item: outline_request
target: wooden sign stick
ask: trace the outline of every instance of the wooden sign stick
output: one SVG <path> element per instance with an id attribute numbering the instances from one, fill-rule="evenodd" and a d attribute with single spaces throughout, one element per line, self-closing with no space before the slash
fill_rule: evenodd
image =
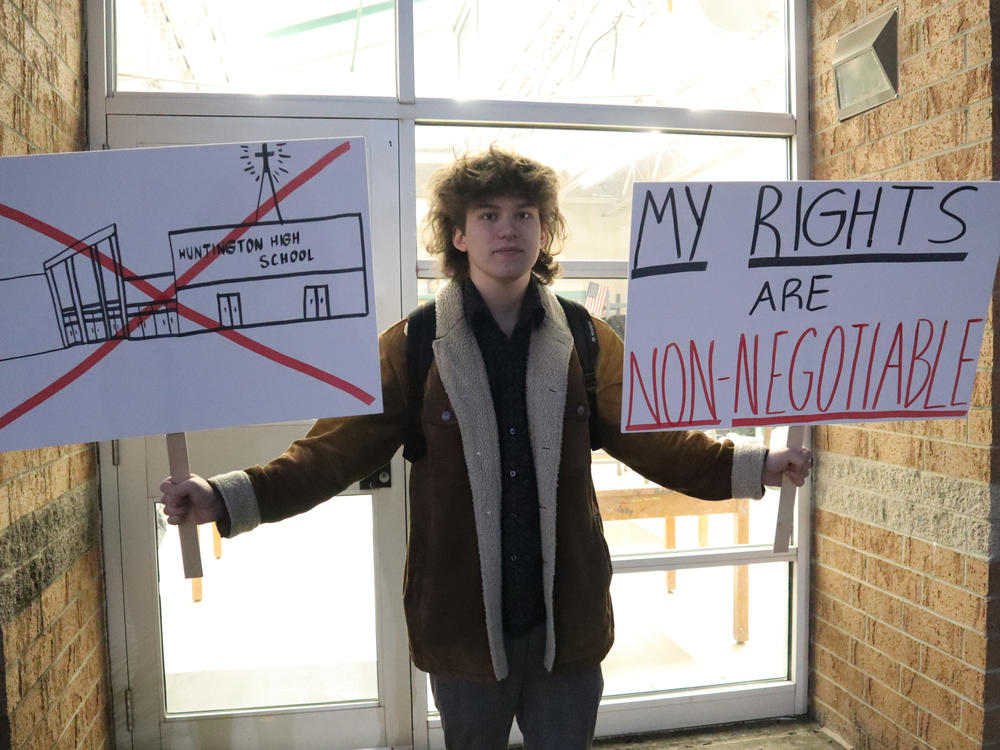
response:
<path id="1" fill-rule="evenodd" d="M 794 523 L 794 504 L 797 487 L 788 478 L 784 476 L 781 487 L 773 548 L 774 553 L 785 552 L 789 549 L 790 540 Z M 805 429 L 804 425 L 795 425 L 788 428 L 787 440 L 786 445 L 790 448 L 800 448 L 803 442 Z"/>
<path id="2" fill-rule="evenodd" d="M 193 517 L 188 517 L 178 528 L 180 539 L 183 565 L 185 578 L 190 579 L 200 579 L 203 575 L 197 526 Z M 180 482 L 190 477 L 188 456 L 185 432 L 166 434 L 169 468 L 172 481 Z"/>

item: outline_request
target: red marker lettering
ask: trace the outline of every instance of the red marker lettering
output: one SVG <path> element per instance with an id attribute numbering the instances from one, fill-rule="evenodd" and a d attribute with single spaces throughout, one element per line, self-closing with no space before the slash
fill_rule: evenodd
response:
<path id="1" fill-rule="evenodd" d="M 647 408 L 655 423 L 660 424 L 659 407 L 657 389 L 653 387 L 654 401 L 651 403 L 643 380 L 635 354 L 631 352 L 629 368 L 629 406 L 627 420 L 628 427 L 634 425 L 632 415 L 635 393 L 635 385 L 638 383 Z M 655 383 L 655 370 L 658 350 L 654 348 L 652 356 L 653 378 Z"/>
<path id="2" fill-rule="evenodd" d="M 751 370 L 748 358 L 746 335 L 741 333 L 737 355 L 736 379 L 735 388 L 734 413 L 738 414 L 740 410 L 739 403 L 741 378 L 745 375 L 747 383 L 747 396 L 749 409 L 754 416 L 758 414 L 757 384 L 758 380 L 758 353 L 759 335 L 753 335 L 753 365 Z"/>
<path id="3" fill-rule="evenodd" d="M 866 373 L 865 386 L 862 409 L 868 409 L 868 397 L 870 386 L 872 370 L 874 362 L 874 357 L 878 340 L 881 323 L 877 323 L 875 329 L 869 356 L 868 366 Z"/>
<path id="4" fill-rule="evenodd" d="M 794 348 L 789 368 L 788 388 L 789 398 L 792 408 L 796 411 L 802 411 L 805 407 L 810 397 L 814 378 L 814 372 L 807 370 L 803 371 L 808 377 L 808 383 L 805 396 L 802 401 L 801 405 L 796 403 L 793 389 L 795 364 L 799 349 L 808 335 L 810 335 L 815 338 L 817 334 L 816 328 L 809 328 L 800 336 Z"/>
<path id="5" fill-rule="evenodd" d="M 889 369 L 897 369 L 897 380 L 896 403 L 898 404 L 901 399 L 902 389 L 903 324 L 899 323 L 896 328 L 883 366 L 882 371 L 872 404 L 872 409 L 875 410 Z M 895 351 L 895 364 L 890 364 L 892 359 Z"/>
<path id="6" fill-rule="evenodd" d="M 934 324 L 928 319 L 920 318 L 917 323 L 909 365 L 909 371 L 907 381 L 904 406 L 908 408 L 915 402 L 928 384 L 931 371 L 931 365 L 923 356 L 929 348 L 933 340 L 934 334 Z M 917 361 L 924 364 L 926 374 L 916 393 L 911 396 L 914 373 Z M 927 340 L 919 352 L 917 351 L 920 340 L 921 324 L 926 324 L 930 329 Z"/>
<path id="7" fill-rule="evenodd" d="M 696 398 L 695 383 L 696 379 L 700 381 L 702 392 L 706 398 L 707 406 L 713 420 L 718 420 L 714 387 L 714 350 L 715 342 L 713 339 L 709 344 L 708 363 L 708 375 L 707 382 L 694 340 L 690 342 L 690 368 L 692 376 L 691 383 L 691 403 L 689 415 L 689 421 L 694 421 L 695 402 Z"/>
<path id="8" fill-rule="evenodd" d="M 845 340 L 844 329 L 838 325 L 832 329 L 826 341 L 821 361 L 819 378 L 817 385 L 817 399 L 816 404 L 819 411 L 824 412 L 829 410 L 834 399 L 842 372 L 844 361 L 844 357 L 846 344 Z M 839 333 L 840 342 L 840 352 L 837 358 L 838 365 L 835 380 L 830 392 L 830 397 L 825 406 L 821 404 L 823 382 L 830 345 L 836 333 Z"/>
<path id="9" fill-rule="evenodd" d="M 966 324 L 959 358 L 951 400 L 951 406 L 967 405 L 968 402 L 956 402 L 955 399 L 961 378 L 963 365 L 966 363 L 976 361 L 976 358 L 969 358 L 965 357 L 966 351 L 966 346 L 969 336 L 969 329 L 973 324 L 983 322 L 983 319 L 978 318 L 976 319 L 969 319 Z"/>
<path id="10" fill-rule="evenodd" d="M 846 406 L 848 410 L 851 408 L 854 382 L 863 333 L 863 329 L 870 324 L 853 324 L 852 327 L 857 329 L 858 332 L 852 364 L 849 382 Z"/>
<path id="11" fill-rule="evenodd" d="M 664 419 L 667 424 L 673 424 L 682 420 L 686 403 L 687 385 L 687 381 L 682 353 L 679 347 L 676 343 L 671 343 L 665 348 L 661 369 L 661 378 L 660 387 L 662 395 L 663 409 Z M 675 420 L 671 418 L 667 401 L 667 367 L 671 350 L 675 351 L 680 369 L 681 383 L 680 391 L 681 397 L 681 404 L 678 419 Z"/>
<path id="12" fill-rule="evenodd" d="M 942 329 L 934 362 L 930 373 L 927 391 L 924 403 L 924 409 L 944 408 L 945 404 L 929 404 L 931 396 L 938 366 L 941 356 L 944 342 L 946 338 L 949 321 L 945 320 Z"/>
<path id="13" fill-rule="evenodd" d="M 782 376 L 782 373 L 776 373 L 775 368 L 777 353 L 778 338 L 788 333 L 788 330 L 775 332 L 772 343 L 772 352 L 770 373 L 768 391 L 765 410 L 766 414 L 779 414 L 784 413 L 784 410 L 772 411 L 771 406 L 771 402 L 772 392 L 775 380 Z"/>

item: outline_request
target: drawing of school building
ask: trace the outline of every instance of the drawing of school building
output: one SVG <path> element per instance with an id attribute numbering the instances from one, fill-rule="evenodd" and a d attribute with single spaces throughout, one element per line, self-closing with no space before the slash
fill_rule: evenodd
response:
<path id="1" fill-rule="evenodd" d="M 200 311 L 213 319 L 211 325 L 179 315 L 180 334 L 196 333 L 223 328 L 243 328 L 367 315 L 369 309 L 361 216 L 358 212 L 339 215 L 295 220 L 257 222 L 249 225 L 217 226 L 179 230 L 169 233 L 177 305 Z"/>
<path id="2" fill-rule="evenodd" d="M 4 297 L 21 310 L 18 327 L 0 340 L 0 360 L 46 353 L 58 349 L 119 339 L 138 340 L 368 315 L 369 307 L 362 220 L 359 212 L 331 216 L 178 229 L 168 233 L 170 269 L 139 275 L 123 264 L 121 244 L 116 223 L 101 229 L 43 261 L 43 272 L 1 280 Z M 41 312 L 46 288 L 53 317 Z"/>

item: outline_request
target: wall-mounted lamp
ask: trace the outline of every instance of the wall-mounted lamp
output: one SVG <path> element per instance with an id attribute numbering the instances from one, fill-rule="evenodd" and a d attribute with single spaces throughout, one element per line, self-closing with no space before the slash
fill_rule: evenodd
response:
<path id="1" fill-rule="evenodd" d="M 844 120 L 896 97 L 898 84 L 897 35 L 897 10 L 894 9 L 851 31 L 838 39 L 833 60 L 837 102 L 838 120 Z"/>

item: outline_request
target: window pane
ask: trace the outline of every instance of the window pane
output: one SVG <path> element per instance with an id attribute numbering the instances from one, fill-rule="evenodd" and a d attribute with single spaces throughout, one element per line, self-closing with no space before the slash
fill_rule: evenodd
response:
<path id="1" fill-rule="evenodd" d="M 426 184 L 432 172 L 466 151 L 484 149 L 496 142 L 555 168 L 562 180 L 560 206 L 567 219 L 569 236 L 561 257 L 568 259 L 605 259 L 624 260 L 628 258 L 632 182 L 666 180 L 779 180 L 788 178 L 788 147 L 785 139 L 688 135 L 653 132 L 627 132 L 484 127 L 418 126 L 416 130 L 417 218 L 422 219 L 427 210 Z M 422 258 L 430 257 L 421 243 L 419 251 Z"/>
<path id="2" fill-rule="evenodd" d="M 456 0 L 417 0 L 414 7 L 417 95 L 434 97 L 564 101 L 611 105 L 640 105 L 787 112 L 785 4 L 780 0 Z"/>
<path id="3" fill-rule="evenodd" d="M 561 296 L 584 305 L 592 315 L 605 320 L 618 334 L 624 341 L 627 306 L 627 279 L 595 279 L 557 278 L 552 285 L 552 290 Z"/>
<path id="4" fill-rule="evenodd" d="M 788 667 L 788 563 L 769 563 L 757 565 L 677 570 L 675 588 L 670 592 L 667 572 L 615 573 L 611 587 L 616 624 L 616 643 L 603 665 L 605 681 L 604 697 L 696 688 L 786 678 Z"/>
<path id="5" fill-rule="evenodd" d="M 614 556 L 649 554 L 672 550 L 720 549 L 743 545 L 767 545 L 773 543 L 780 492 L 779 488 L 767 488 L 763 498 L 757 501 L 738 499 L 722 501 L 701 501 L 661 487 L 647 480 L 603 451 L 593 453 L 591 468 L 609 548 Z M 585 305 L 592 314 L 603 319 L 624 339 L 626 330 L 627 279 L 576 279 L 557 278 L 552 287 L 556 293 Z M 750 428 L 744 429 L 707 431 L 714 439 L 729 439 L 738 444 L 784 445 L 787 439 L 787 428 Z"/>
<path id="6" fill-rule="evenodd" d="M 613 555 L 633 555 L 678 550 L 716 549 L 744 545 L 767 545 L 773 543 L 780 493 L 779 488 L 767 488 L 762 500 L 735 499 L 720 501 L 703 501 L 657 486 L 600 450 L 594 454 L 592 471 L 608 543 Z M 733 440 L 737 444 L 785 445 L 787 428 L 751 430 L 708 431 L 713 438 Z"/>
<path id="7" fill-rule="evenodd" d="M 120 0 L 115 5 L 117 90 L 138 91 L 395 96 L 395 20 L 393 0 L 290 0 L 278 4 L 263 1 L 192 0 Z"/>
<path id="8" fill-rule="evenodd" d="M 206 571 L 200 602 L 193 599 L 191 582 L 176 574 L 182 569 L 176 526 L 167 526 L 158 507 L 158 566 L 167 713 L 241 709 L 377 699 L 373 542 L 371 495 L 338 497 L 279 524 L 264 524 L 253 533 L 222 541 L 221 557 L 211 560 L 208 527 L 202 527 L 202 548 Z"/>

